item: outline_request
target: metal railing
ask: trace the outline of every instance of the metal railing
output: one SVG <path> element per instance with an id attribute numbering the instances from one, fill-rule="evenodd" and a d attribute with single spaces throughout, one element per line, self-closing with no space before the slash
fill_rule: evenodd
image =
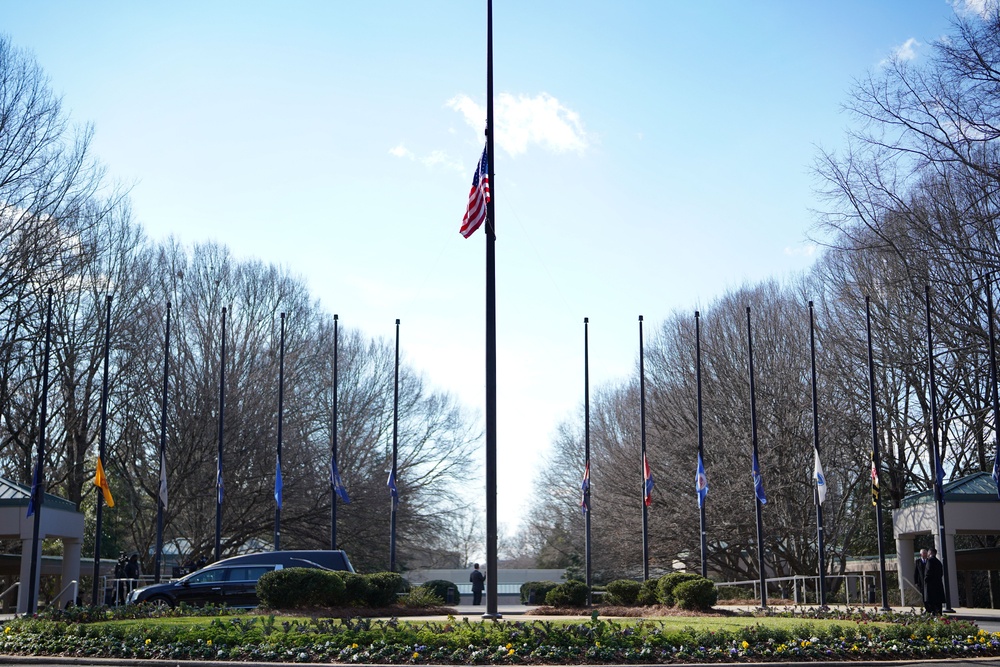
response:
<path id="1" fill-rule="evenodd" d="M 62 595 L 72 588 L 72 594 L 69 598 L 69 602 L 75 605 L 78 597 L 78 580 L 71 580 L 69 584 L 66 586 L 56 595 L 51 604 L 55 604 L 56 608 L 60 608 Z"/>
<path id="2" fill-rule="evenodd" d="M 843 580 L 842 588 L 844 592 L 846 605 L 873 603 L 876 589 L 876 576 L 862 573 L 850 573 L 839 575 L 826 575 L 825 579 L 828 584 L 828 590 L 833 587 L 829 585 L 838 580 Z M 787 590 L 790 586 L 794 604 L 809 604 L 811 596 L 815 604 L 820 604 L 819 575 L 810 576 L 794 575 L 795 576 L 769 578 L 765 580 L 766 590 L 771 590 L 773 585 L 782 589 L 782 598 L 786 597 Z M 729 582 L 716 582 L 716 588 L 728 586 L 753 587 L 754 599 L 760 599 L 760 580 L 755 580 Z M 852 602 L 852 580 L 854 584 L 854 598 Z"/>

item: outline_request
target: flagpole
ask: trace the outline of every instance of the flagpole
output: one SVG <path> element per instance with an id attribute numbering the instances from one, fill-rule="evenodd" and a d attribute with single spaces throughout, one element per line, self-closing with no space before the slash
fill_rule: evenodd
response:
<path id="1" fill-rule="evenodd" d="M 285 338 L 285 312 L 280 312 L 279 370 L 278 405 L 277 429 L 275 496 L 276 504 L 274 526 L 274 551 L 280 551 L 280 540 L 281 500 L 283 491 L 281 474 L 282 452 L 283 399 L 284 350 Z"/>
<path id="2" fill-rule="evenodd" d="M 215 545 L 215 561 L 221 560 L 221 541 L 223 490 L 223 480 L 222 476 L 223 464 L 224 420 L 225 398 L 225 371 L 226 349 L 226 319 L 227 309 L 223 306 L 221 323 L 222 327 L 221 350 L 220 377 L 218 435 L 217 471 L 217 493 L 216 516 Z"/>
<path id="3" fill-rule="evenodd" d="M 648 532 L 648 508 L 646 504 L 646 469 L 647 462 L 645 403 L 644 358 L 643 318 L 641 314 L 638 319 L 639 323 L 639 364 L 640 386 L 640 424 L 642 467 L 642 494 L 642 540 L 643 562 L 643 581 L 649 580 L 649 555 Z"/>
<path id="4" fill-rule="evenodd" d="M 497 552 L 497 419 L 496 337 L 495 226 L 494 130 L 493 85 L 493 51 L 492 0 L 487 0 L 487 127 L 486 134 L 488 175 L 490 188 L 490 197 L 487 203 L 486 234 L 486 363 L 486 492 L 487 610 L 483 618 L 499 619 L 497 592 L 498 561 Z"/>
<path id="5" fill-rule="evenodd" d="M 106 440 L 108 385 L 110 334 L 110 324 L 112 296 L 106 295 L 106 320 L 103 363 L 103 371 L 100 422 L 99 451 L 98 459 L 102 462 L 102 469 L 107 469 L 103 467 L 103 460 L 105 456 Z M 100 566 L 103 516 L 103 491 L 102 487 L 97 487 L 96 492 L 95 542 L 92 597 L 92 606 L 98 606 L 98 589 L 100 578 Z"/>
<path id="6" fill-rule="evenodd" d="M 163 491 L 165 487 L 166 472 L 165 463 L 167 412 L 169 357 L 170 331 L 171 305 L 169 300 L 166 305 L 166 323 L 165 332 L 163 378 L 162 390 L 159 457 L 160 473 L 160 486 L 158 490 L 157 507 L 157 528 L 154 571 L 154 583 L 159 583 L 161 578 L 161 569 L 165 504 Z"/>
<path id="7" fill-rule="evenodd" d="M 390 548 L 389 571 L 396 572 L 396 537 L 398 494 L 397 468 L 398 448 L 398 414 L 399 392 L 399 349 L 400 321 L 397 317 L 395 321 L 396 330 L 395 353 L 394 381 L 393 418 L 392 453 L 392 464 L 390 477 L 396 489 L 390 489 L 391 510 L 390 515 Z"/>
<path id="8" fill-rule="evenodd" d="M 697 390 L 698 452 L 699 460 L 704 466 L 703 420 L 701 361 L 700 336 L 700 312 L 695 310 L 696 338 L 696 378 Z M 707 543 L 706 514 L 707 494 L 703 501 L 700 494 L 699 496 L 700 545 L 701 549 L 701 576 L 707 578 Z"/>
<path id="9" fill-rule="evenodd" d="M 944 571 L 945 605 L 944 611 L 952 614 L 950 585 L 948 572 L 948 550 L 945 534 L 945 524 L 942 457 L 940 456 L 938 436 L 939 429 L 937 408 L 935 375 L 934 370 L 933 344 L 931 326 L 930 285 L 925 285 L 925 292 L 927 340 L 928 346 L 928 363 L 931 417 L 931 450 L 938 523 L 938 537 L 941 547 L 940 551 L 942 566 Z"/>
<path id="10" fill-rule="evenodd" d="M 994 306 L 992 295 L 992 279 L 987 275 L 986 286 L 989 326 L 990 375 L 992 403 L 994 418 L 994 437 L 996 449 L 993 472 L 994 481 L 997 485 L 998 497 L 1000 499 L 1000 432 L 1000 389 L 998 383 L 997 364 L 995 339 Z"/>
<path id="11" fill-rule="evenodd" d="M 751 321 L 751 307 L 746 307 L 747 320 L 750 397 L 752 446 L 753 460 L 759 464 L 757 423 L 755 397 L 755 386 Z M 764 555 L 764 543 L 762 517 L 762 504 L 757 492 L 755 479 L 755 507 L 758 550 L 759 582 L 762 608 L 767 608 L 766 577 Z M 761 474 L 758 469 L 757 474 Z"/>
<path id="12" fill-rule="evenodd" d="M 584 419 L 585 443 L 585 470 L 588 477 L 588 481 L 583 500 L 586 506 L 585 519 L 585 557 L 587 596 L 587 606 L 592 606 L 592 590 L 591 527 L 591 496 L 589 480 L 590 466 L 590 404 L 589 381 L 589 318 L 584 317 L 584 379 L 585 401 L 584 406 L 585 410 Z"/>
<path id="13" fill-rule="evenodd" d="M 874 361 L 871 322 L 871 312 L 870 297 L 865 297 L 869 377 L 869 386 L 871 413 L 872 459 L 876 477 L 873 483 L 877 482 L 881 475 L 881 460 L 877 422 Z M 888 590 L 887 585 L 881 497 L 881 489 L 879 484 L 879 493 L 872 498 L 876 508 L 876 523 L 880 570 L 880 582 L 882 602 L 882 610 L 886 611 L 890 609 L 888 601 Z"/>
<path id="14" fill-rule="evenodd" d="M 334 328 L 333 384 L 333 414 L 331 456 L 331 471 L 337 468 L 338 408 L 338 374 L 339 328 L 338 314 L 333 314 Z M 331 478 L 331 550 L 337 550 L 337 494 L 335 486 Z"/>
<path id="15" fill-rule="evenodd" d="M 814 303 L 811 299 L 808 303 L 809 310 L 812 396 L 813 430 L 813 438 L 815 453 L 818 460 L 820 447 L 818 415 L 817 378 L 816 365 L 816 352 L 814 322 Z M 819 479 L 814 490 L 814 500 L 816 508 L 818 551 L 819 603 L 821 607 L 826 607 L 825 557 L 824 540 L 824 532 L 822 506 L 819 490 Z"/>
<path id="16" fill-rule="evenodd" d="M 42 385 L 38 448 L 38 458 L 35 469 L 37 481 L 32 490 L 33 517 L 32 547 L 26 613 L 35 614 L 40 574 L 39 568 L 40 554 L 40 518 L 44 496 L 44 476 L 45 442 L 47 415 L 47 403 L 51 330 L 53 289 L 49 288 L 48 293 L 43 354 Z"/>

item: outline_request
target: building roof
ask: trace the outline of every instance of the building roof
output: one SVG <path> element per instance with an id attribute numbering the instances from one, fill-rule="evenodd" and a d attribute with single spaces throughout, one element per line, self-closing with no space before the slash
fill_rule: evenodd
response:
<path id="1" fill-rule="evenodd" d="M 30 487 L 0 477 L 0 507 L 20 506 L 27 507 L 31 492 Z M 77 511 L 76 505 L 68 500 L 46 492 L 42 502 L 43 507 L 75 512 Z"/>
<path id="2" fill-rule="evenodd" d="M 945 502 L 999 502 L 996 484 L 988 472 L 979 472 L 946 483 L 943 487 L 944 498 Z M 900 504 L 901 508 L 910 507 L 921 504 L 935 502 L 934 489 L 906 496 Z"/>

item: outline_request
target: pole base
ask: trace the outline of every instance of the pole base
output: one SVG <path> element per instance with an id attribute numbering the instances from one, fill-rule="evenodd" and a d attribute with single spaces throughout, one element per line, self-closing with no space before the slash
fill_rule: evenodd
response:
<path id="1" fill-rule="evenodd" d="M 480 617 L 484 620 L 499 620 L 503 618 L 502 614 L 498 612 L 493 614 L 486 612 Z"/>

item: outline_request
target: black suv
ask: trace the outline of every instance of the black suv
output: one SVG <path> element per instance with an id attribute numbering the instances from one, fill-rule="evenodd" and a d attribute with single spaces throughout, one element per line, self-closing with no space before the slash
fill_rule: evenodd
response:
<path id="1" fill-rule="evenodd" d="M 129 604 L 148 603 L 173 607 L 182 602 L 191 605 L 217 604 L 232 607 L 255 607 L 259 603 L 256 592 L 256 581 L 266 572 L 291 567 L 303 567 L 354 572 L 345 551 L 307 551 L 267 552 L 243 555 L 221 560 L 175 581 L 136 589 L 129 593 L 127 600 Z"/>

